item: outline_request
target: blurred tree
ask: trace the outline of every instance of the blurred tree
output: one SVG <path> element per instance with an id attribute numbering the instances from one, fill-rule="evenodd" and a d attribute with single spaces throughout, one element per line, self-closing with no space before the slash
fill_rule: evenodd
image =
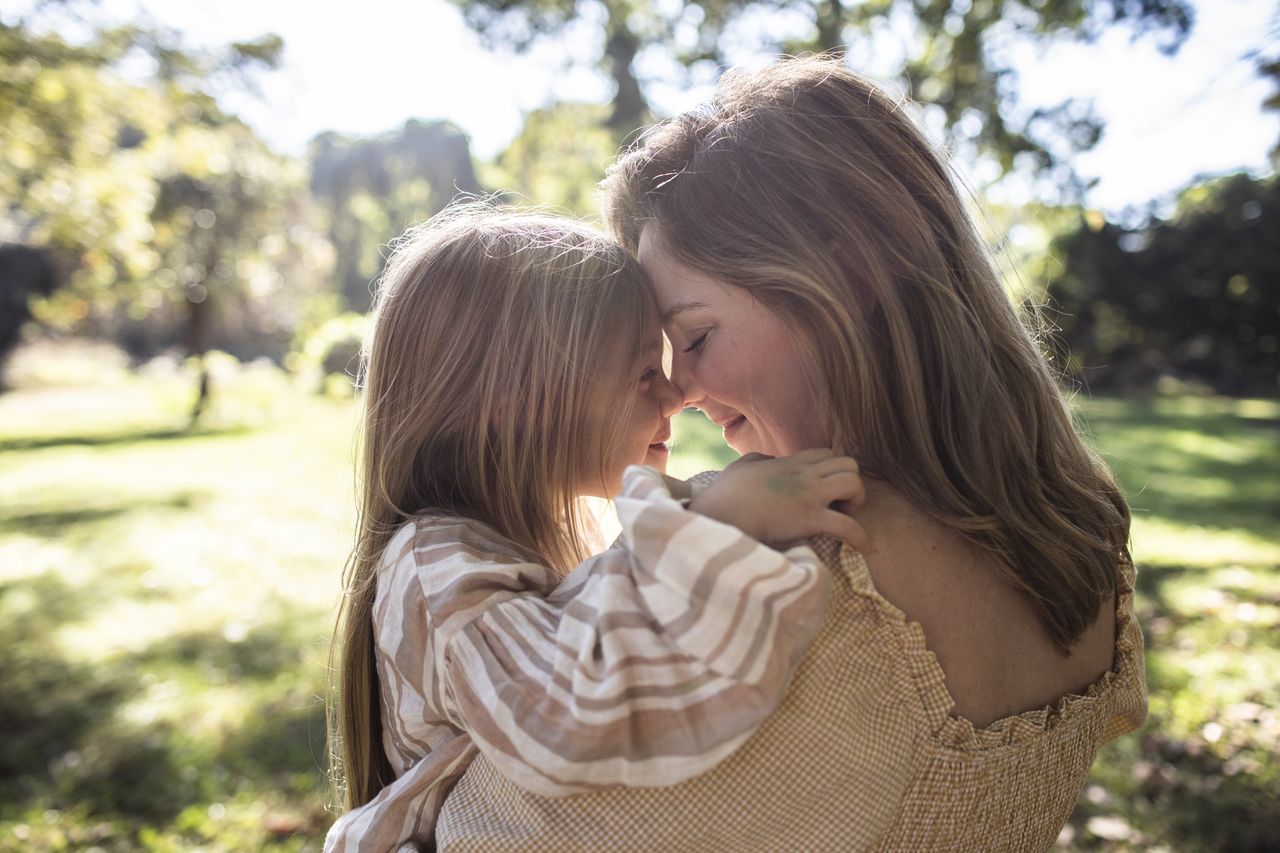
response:
<path id="1" fill-rule="evenodd" d="M 1135 230 L 1120 228 L 1092 212 L 1054 243 L 1053 254 L 1061 260 L 1061 268 L 1049 279 L 1048 298 L 1060 329 L 1060 337 L 1070 350 L 1069 371 L 1083 377 L 1091 388 L 1141 387 L 1164 375 L 1201 381 L 1224 393 L 1280 395 L 1280 255 L 1275 250 L 1274 234 L 1280 233 L 1280 179 L 1274 176 L 1260 180 L 1241 174 L 1194 186 L 1182 192 L 1175 216 Z"/>
<path id="2" fill-rule="evenodd" d="M 328 211 L 330 240 L 336 251 L 338 287 L 348 308 L 364 313 L 371 304 L 370 282 L 382 271 L 382 248 L 409 224 L 438 212 L 458 193 L 482 193 L 471 158 L 467 136 L 452 123 L 410 120 L 398 131 L 373 138 L 349 138 L 330 131 L 312 140 L 310 190 Z"/>
<path id="3" fill-rule="evenodd" d="M 652 120 L 644 89 L 649 80 L 638 71 L 660 63 L 638 61 L 656 55 L 670 56 L 684 70 L 726 64 L 730 47 L 775 52 L 874 50 L 882 38 L 900 39 L 905 31 L 913 45 L 900 71 L 911 96 L 940 110 L 952 141 L 972 146 L 1008 172 L 1018 159 L 1039 170 L 1054 169 L 1054 179 L 1069 183 L 1075 178 L 1066 165 L 1071 154 L 1096 144 L 1102 124 L 1087 106 L 1071 102 L 1021 115 L 1016 109 L 1016 76 L 1009 64 L 1007 48 L 1014 38 L 1044 40 L 1063 37 L 1090 41 L 1111 25 L 1130 24 L 1136 36 L 1158 33 L 1162 51 L 1175 52 L 1189 32 L 1193 21 L 1190 0 L 870 0 L 855 3 L 842 0 L 703 0 L 699 2 L 620 0 L 452 0 L 490 48 L 526 49 L 543 37 L 561 35 L 572 25 L 588 22 L 601 28 L 602 40 L 599 68 L 614 80 L 615 91 L 607 124 L 619 138 Z M 799 19 L 807 32 L 799 37 L 780 36 Z"/>
<path id="4" fill-rule="evenodd" d="M 276 354 L 283 354 L 293 324 L 270 309 L 285 282 L 282 271 L 308 243 L 300 167 L 271 153 L 243 124 L 233 123 L 182 127 L 156 142 L 152 160 L 158 191 L 151 211 L 152 245 L 162 264 L 150 281 L 161 283 L 186 311 L 180 339 L 187 352 L 200 358 L 219 342 L 226 348 L 227 333 L 243 326 L 234 319 L 254 318 L 251 337 L 277 341 Z M 199 389 L 192 419 L 199 416 L 208 393 L 208 373 L 202 360 Z M 250 342 L 242 340 L 236 349 L 243 355 Z M 294 296 L 307 288 L 295 287 Z"/>
<path id="5" fill-rule="evenodd" d="M 214 79 L 240 80 L 277 60 L 282 44 L 274 35 L 211 52 L 187 52 L 171 33 L 135 27 L 93 30 L 79 45 L 19 23 L 0 25 L 0 239 L 48 247 L 81 259 L 67 287 L 31 306 L 37 318 L 52 328 L 114 338 L 142 357 L 170 345 L 185 344 L 197 356 L 210 346 L 239 345 L 241 355 L 283 354 L 298 303 L 308 293 L 308 279 L 323 281 L 323 274 L 298 274 L 325 265 L 324 242 L 308 229 L 304 177 L 289 161 L 273 154 L 244 124 L 222 112 L 206 89 Z M 226 305 L 218 312 L 210 300 L 215 293 Z M 119 70 L 127 64 L 132 70 L 128 81 Z"/>
<path id="6" fill-rule="evenodd" d="M 1272 111 L 1280 111 L 1280 59 L 1261 62 L 1259 66 L 1259 71 L 1261 75 L 1272 80 L 1276 87 L 1276 91 L 1271 94 L 1264 103 L 1264 109 Z M 1273 162 L 1280 161 L 1280 140 L 1272 150 L 1272 156 Z"/>
<path id="7" fill-rule="evenodd" d="M 1280 58 L 1273 59 L 1263 59 L 1259 61 L 1258 66 L 1259 74 L 1272 82 L 1276 89 L 1263 103 L 1263 109 L 1270 111 L 1280 111 Z M 1280 139 L 1271 150 L 1271 156 L 1273 167 L 1280 168 Z"/>

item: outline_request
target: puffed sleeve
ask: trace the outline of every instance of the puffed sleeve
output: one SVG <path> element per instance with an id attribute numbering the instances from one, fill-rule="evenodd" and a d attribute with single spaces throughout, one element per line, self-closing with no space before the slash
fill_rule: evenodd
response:
<path id="1" fill-rule="evenodd" d="M 671 785 L 706 771 L 740 747 L 780 702 L 791 674 L 819 630 L 831 585 L 826 570 L 807 545 L 779 553 L 735 529 L 682 507 L 655 470 L 634 466 L 627 470 L 617 509 L 627 547 L 612 549 L 585 562 L 553 589 L 547 589 L 549 569 L 445 536 L 437 546 L 413 549 L 414 568 L 426 624 L 421 683 L 432 686 L 425 698 L 447 722 L 465 731 L 506 777 L 535 794 L 554 796 L 614 786 Z"/>

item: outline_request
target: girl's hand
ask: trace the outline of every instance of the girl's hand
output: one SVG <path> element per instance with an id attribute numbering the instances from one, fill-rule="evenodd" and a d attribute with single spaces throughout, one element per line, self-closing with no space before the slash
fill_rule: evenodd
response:
<path id="1" fill-rule="evenodd" d="M 857 462 L 850 457 L 838 456 L 830 449 L 815 447 L 781 459 L 751 453 L 729 465 L 712 484 L 696 493 L 689 508 L 708 517 L 734 526 L 756 539 L 774 547 L 781 547 L 816 535 L 828 535 L 841 539 L 857 550 L 867 545 L 867 533 L 851 516 L 862 504 L 865 494 Z"/>
<path id="2" fill-rule="evenodd" d="M 692 484 L 687 480 L 679 479 L 667 474 L 663 473 L 661 475 L 672 497 L 679 501 L 686 501 L 691 499 L 693 495 L 693 491 Z"/>

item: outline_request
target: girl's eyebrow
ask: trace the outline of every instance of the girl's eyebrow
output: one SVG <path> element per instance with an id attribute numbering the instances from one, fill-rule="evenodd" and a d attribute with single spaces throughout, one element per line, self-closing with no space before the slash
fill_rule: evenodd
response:
<path id="1" fill-rule="evenodd" d="M 695 301 L 678 302 L 662 314 L 660 320 L 664 325 L 680 314 L 695 309 L 707 307 L 705 302 Z"/>

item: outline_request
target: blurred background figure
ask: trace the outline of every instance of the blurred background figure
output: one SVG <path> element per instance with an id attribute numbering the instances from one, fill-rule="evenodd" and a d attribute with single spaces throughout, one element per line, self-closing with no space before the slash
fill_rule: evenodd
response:
<path id="1" fill-rule="evenodd" d="M 19 245 L 0 244 L 0 309 L 0 371 L 0 380 L 3 379 L 3 359 L 18 345 L 22 328 L 31 317 L 30 304 L 33 298 L 48 297 L 62 282 L 63 276 L 48 249 Z"/>
<path id="2" fill-rule="evenodd" d="M 461 192 L 505 192 L 508 199 L 595 219 L 594 187 L 618 149 L 648 123 L 702 101 L 726 64 L 762 65 L 781 52 L 831 51 L 888 86 L 965 177 L 1014 296 L 1046 305 L 1057 331 L 1045 340 L 1098 447 L 1117 473 L 1133 508 L 1140 622 L 1146 627 L 1152 715 L 1144 732 L 1105 752 L 1059 843 L 1074 848 L 1258 849 L 1280 845 L 1280 685 L 1280 533 L 1280 247 L 1280 7 L 1272 0 L 810 0 L 792 1 L 365 0 L 354 12 L 253 0 L 176 4 L 115 0 L 0 0 L 0 616 L 0 847 L 318 849 L 326 827 L 321 664 L 352 526 L 352 400 L 371 289 L 390 239 Z M 733 459 L 704 419 L 681 415 L 672 471 L 687 475 Z"/>

